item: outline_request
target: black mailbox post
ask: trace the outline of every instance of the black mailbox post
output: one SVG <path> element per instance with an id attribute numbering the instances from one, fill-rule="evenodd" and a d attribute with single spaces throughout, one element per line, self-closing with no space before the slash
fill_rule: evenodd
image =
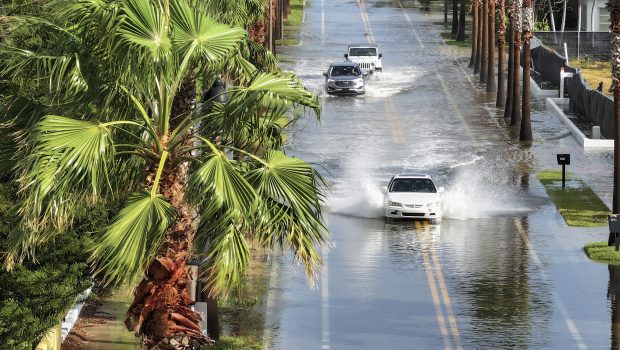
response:
<path id="1" fill-rule="evenodd" d="M 614 241 L 615 243 L 615 250 L 618 251 L 620 250 L 620 215 L 616 214 L 612 214 L 608 216 L 609 229 L 610 231 L 610 236 L 614 235 L 615 239 Z"/>
<path id="2" fill-rule="evenodd" d="M 564 191 L 565 187 L 565 167 L 566 165 L 570 165 L 570 154 L 557 154 L 557 161 L 559 165 L 562 165 L 562 188 Z"/>

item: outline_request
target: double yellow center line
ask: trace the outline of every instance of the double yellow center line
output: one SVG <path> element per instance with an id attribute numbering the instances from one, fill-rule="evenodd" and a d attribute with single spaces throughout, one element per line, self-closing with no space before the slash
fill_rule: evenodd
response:
<path id="1" fill-rule="evenodd" d="M 443 340 L 445 349 L 449 350 L 453 349 L 453 344 L 456 349 L 463 349 L 457 322 L 452 308 L 452 304 L 443 274 L 441 264 L 436 252 L 432 247 L 432 239 L 429 224 L 426 222 L 422 223 L 416 220 L 416 231 L 421 248 L 426 273 L 436 313 L 437 320 Z"/>

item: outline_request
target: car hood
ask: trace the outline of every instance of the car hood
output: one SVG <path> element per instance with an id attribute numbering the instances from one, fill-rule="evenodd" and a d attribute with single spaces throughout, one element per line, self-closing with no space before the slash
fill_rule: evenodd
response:
<path id="1" fill-rule="evenodd" d="M 328 78 L 333 80 L 340 81 L 351 81 L 359 79 L 363 79 L 362 76 L 331 76 Z"/>
<path id="2" fill-rule="evenodd" d="M 398 202 L 404 204 L 425 204 L 433 202 L 439 202 L 440 198 L 438 193 L 430 193 L 408 192 L 391 192 L 387 194 L 390 201 Z"/>
<path id="3" fill-rule="evenodd" d="M 358 62 L 362 61 L 363 62 L 373 62 L 377 60 L 378 58 L 375 56 L 349 56 L 349 58 L 351 61 Z"/>

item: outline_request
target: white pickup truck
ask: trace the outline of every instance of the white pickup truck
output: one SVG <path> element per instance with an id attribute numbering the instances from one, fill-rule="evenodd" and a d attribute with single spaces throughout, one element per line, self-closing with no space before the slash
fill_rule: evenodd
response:
<path id="1" fill-rule="evenodd" d="M 364 75 L 374 73 L 375 70 L 381 71 L 383 67 L 382 64 L 382 54 L 378 53 L 378 49 L 377 45 L 373 44 L 361 44 L 357 45 L 348 45 L 348 52 L 344 56 L 347 61 L 358 63 Z"/>

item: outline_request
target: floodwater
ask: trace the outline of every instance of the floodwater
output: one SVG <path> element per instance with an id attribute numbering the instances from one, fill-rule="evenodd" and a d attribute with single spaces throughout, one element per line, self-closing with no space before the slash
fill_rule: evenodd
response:
<path id="1" fill-rule="evenodd" d="M 535 142 L 527 147 L 514 140 L 518 133 L 505 124 L 501 111 L 494 109 L 494 95 L 485 93 L 468 68 L 468 49 L 443 45 L 440 37 L 442 14 L 436 10 L 424 11 L 418 1 L 309 0 L 307 5 L 301 45 L 282 49 L 293 60 L 287 66 L 299 76 L 310 89 L 320 95 L 323 108 L 320 125 L 309 116 L 297 124 L 288 146 L 289 152 L 316 164 L 331 185 L 326 218 L 331 234 L 331 245 L 322 252 L 326 264 L 314 288 L 309 287 L 302 268 L 290 269 L 291 258 L 275 259 L 267 304 L 264 342 L 267 349 L 591 349 L 620 348 L 620 322 L 615 297 L 620 288 L 620 271 L 589 262 L 581 250 L 585 242 L 606 240 L 606 228 L 570 228 L 565 224 L 536 178 L 536 171 L 556 168 L 555 153 L 572 153 L 571 170 L 587 182 L 609 204 L 613 154 L 609 151 L 583 151 L 557 118 L 544 110 L 544 101 L 534 101 L 533 125 Z M 430 173 L 437 185 L 446 187 L 444 220 L 435 225 L 423 222 L 384 222 L 381 216 L 384 188 L 394 173 Z M 331 62 L 341 61 L 348 43 L 376 42 L 383 54 L 384 71 L 369 77 L 365 96 L 339 97 L 324 95 L 322 74 Z"/>

